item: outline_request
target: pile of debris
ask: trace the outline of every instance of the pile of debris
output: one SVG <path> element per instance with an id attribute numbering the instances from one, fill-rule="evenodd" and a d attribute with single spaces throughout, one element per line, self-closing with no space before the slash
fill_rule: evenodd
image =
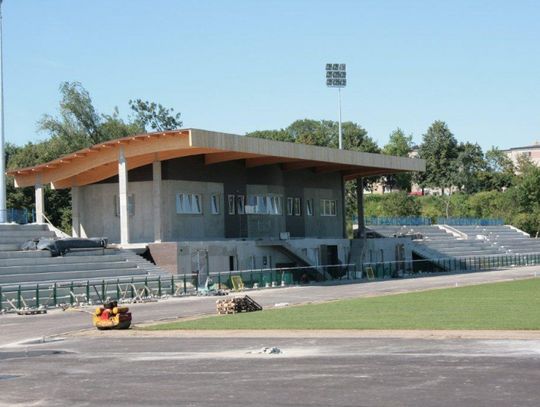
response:
<path id="1" fill-rule="evenodd" d="M 261 311 L 263 307 L 255 301 L 249 296 L 246 295 L 242 297 L 235 297 L 216 301 L 216 308 L 218 314 L 233 314 L 242 312 L 246 312 Z"/>

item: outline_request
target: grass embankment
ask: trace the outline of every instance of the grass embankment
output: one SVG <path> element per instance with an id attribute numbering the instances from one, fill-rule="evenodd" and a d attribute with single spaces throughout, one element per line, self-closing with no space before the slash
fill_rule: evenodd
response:
<path id="1" fill-rule="evenodd" d="M 540 279 L 517 281 L 428 291 L 368 298 L 361 298 L 279 309 L 272 309 L 259 312 L 201 318 L 201 319 L 161 324 L 145 328 L 151 330 L 199 329 L 203 330 L 242 329 L 424 329 L 534 330 L 540 329 Z"/>

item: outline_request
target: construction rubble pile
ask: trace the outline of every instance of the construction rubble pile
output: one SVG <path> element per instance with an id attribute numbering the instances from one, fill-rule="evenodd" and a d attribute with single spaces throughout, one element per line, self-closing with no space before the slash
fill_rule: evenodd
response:
<path id="1" fill-rule="evenodd" d="M 236 297 L 219 300 L 216 301 L 216 309 L 218 314 L 233 314 L 242 312 L 246 312 L 261 311 L 263 306 L 260 305 L 249 296 L 246 295 L 242 297 Z"/>

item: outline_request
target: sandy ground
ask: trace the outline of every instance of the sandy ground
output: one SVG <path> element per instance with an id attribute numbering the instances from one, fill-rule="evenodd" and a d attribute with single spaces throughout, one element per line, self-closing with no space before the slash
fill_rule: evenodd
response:
<path id="1" fill-rule="evenodd" d="M 385 338 L 408 339 L 486 339 L 509 340 L 540 340 L 540 331 L 514 330 L 357 330 L 353 329 L 349 330 L 185 330 L 151 331 L 141 330 L 136 328 L 123 331 L 108 331 L 86 330 L 73 333 L 69 336 L 80 337 L 140 338 L 262 338 Z"/>

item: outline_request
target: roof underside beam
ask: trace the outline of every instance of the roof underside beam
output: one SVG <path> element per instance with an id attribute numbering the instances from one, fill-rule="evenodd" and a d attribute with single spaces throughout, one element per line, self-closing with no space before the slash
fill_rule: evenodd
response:
<path id="1" fill-rule="evenodd" d="M 268 156 L 268 157 L 247 158 L 245 161 L 246 168 L 252 168 L 269 165 L 286 163 L 293 162 L 298 162 L 298 159 L 279 157 Z"/>
<path id="2" fill-rule="evenodd" d="M 381 168 L 371 168 L 373 169 L 360 170 L 356 169 L 342 172 L 343 178 L 347 181 L 356 179 L 360 177 L 380 176 L 392 174 L 397 173 L 405 172 L 407 171 L 392 170 Z"/>
<path id="3" fill-rule="evenodd" d="M 204 158 L 205 162 L 205 165 L 209 165 L 216 164 L 224 162 L 237 160 L 251 158 L 255 157 L 259 157 L 259 155 L 255 154 L 239 152 L 213 152 L 215 153 L 206 154 Z"/>
<path id="4" fill-rule="evenodd" d="M 210 150 L 198 148 L 196 149 L 191 149 L 157 153 L 152 153 L 130 158 L 127 159 L 127 168 L 129 170 L 147 165 L 157 160 L 162 161 L 175 158 L 179 158 L 203 154 Z M 87 185 L 101 181 L 117 175 L 118 173 L 117 160 L 92 169 L 79 174 L 75 177 L 78 186 Z M 54 189 L 68 188 L 72 186 L 73 178 L 66 178 L 57 181 L 53 181 L 51 184 Z"/>

